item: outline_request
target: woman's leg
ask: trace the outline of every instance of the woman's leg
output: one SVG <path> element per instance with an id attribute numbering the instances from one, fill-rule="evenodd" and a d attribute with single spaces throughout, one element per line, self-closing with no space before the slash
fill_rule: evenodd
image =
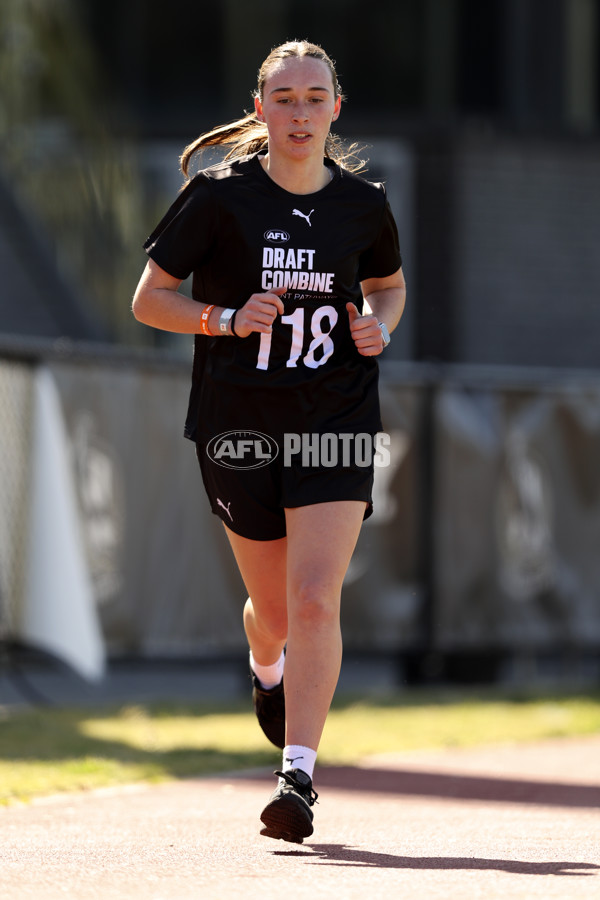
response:
<path id="1" fill-rule="evenodd" d="M 274 541 L 255 541 L 240 537 L 225 526 L 239 569 L 249 594 L 244 611 L 244 626 L 254 658 L 263 666 L 276 662 L 287 641 L 285 675 L 286 743 L 317 749 L 339 675 L 342 648 L 339 620 L 341 588 L 364 518 L 365 503 L 361 501 L 334 501 L 286 510 L 287 537 Z"/>
<path id="2" fill-rule="evenodd" d="M 287 638 L 286 571 L 286 538 L 270 541 L 259 541 L 243 538 L 224 526 L 249 596 L 244 608 L 244 628 L 254 659 L 261 665 L 271 665 L 279 659 Z"/>
<path id="3" fill-rule="evenodd" d="M 288 635 L 285 673 L 286 733 L 283 764 L 278 785 L 261 814 L 261 834 L 267 837 L 300 843 L 314 832 L 312 808 L 317 796 L 312 787 L 312 771 L 323 728 L 339 676 L 342 648 L 339 617 L 342 582 L 353 552 L 364 516 L 365 503 L 357 501 L 337 501 L 286 510 L 287 532 L 287 585 Z"/>
<path id="4" fill-rule="evenodd" d="M 286 721 L 286 745 L 301 745 L 317 751 L 326 718 L 337 683 L 341 664 L 342 646 L 340 627 L 340 600 L 342 583 L 358 538 L 364 515 L 365 503 L 360 501 L 335 501 L 286 510 L 287 534 L 287 596 L 288 626 L 285 677 Z"/>

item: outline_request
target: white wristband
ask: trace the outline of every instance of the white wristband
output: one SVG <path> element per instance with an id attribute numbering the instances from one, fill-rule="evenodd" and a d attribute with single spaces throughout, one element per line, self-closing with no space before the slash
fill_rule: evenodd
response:
<path id="1" fill-rule="evenodd" d="M 383 348 L 387 347 L 391 340 L 389 332 L 385 323 L 379 322 L 378 324 L 382 334 L 383 344 Z"/>
<path id="2" fill-rule="evenodd" d="M 233 336 L 233 330 L 231 326 L 231 321 L 236 311 L 235 309 L 227 308 L 221 313 L 218 324 L 219 328 L 219 333 Z"/>

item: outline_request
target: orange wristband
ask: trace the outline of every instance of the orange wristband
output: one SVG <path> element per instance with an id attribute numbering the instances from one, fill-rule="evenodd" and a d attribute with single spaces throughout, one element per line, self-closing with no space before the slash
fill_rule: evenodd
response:
<path id="1" fill-rule="evenodd" d="M 207 305 L 203 310 L 201 314 L 201 320 L 200 325 L 202 333 L 208 336 L 213 336 L 211 331 L 209 330 L 208 323 L 209 316 L 211 312 L 215 307 L 215 305 Z"/>

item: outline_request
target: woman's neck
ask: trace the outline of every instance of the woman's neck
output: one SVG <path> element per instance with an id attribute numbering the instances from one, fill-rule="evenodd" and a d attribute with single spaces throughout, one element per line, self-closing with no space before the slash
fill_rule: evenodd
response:
<path id="1" fill-rule="evenodd" d="M 259 159 L 264 170 L 274 182 L 288 192 L 301 195 L 314 193 L 322 189 L 331 181 L 332 173 L 330 169 L 324 165 L 321 159 L 292 162 L 287 160 L 279 162 L 273 159 L 268 153 Z"/>

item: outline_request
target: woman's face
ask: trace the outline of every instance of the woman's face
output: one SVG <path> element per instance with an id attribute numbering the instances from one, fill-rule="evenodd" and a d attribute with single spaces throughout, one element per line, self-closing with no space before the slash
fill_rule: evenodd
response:
<path id="1" fill-rule="evenodd" d="M 318 59 L 304 56 L 282 60 L 265 81 L 262 99 L 256 98 L 255 107 L 258 119 L 266 123 L 269 134 L 269 155 L 290 159 L 301 160 L 316 156 L 322 158 L 326 139 L 332 121 L 336 120 L 340 112 L 341 98 L 335 96 L 331 73 L 326 63 Z"/>

